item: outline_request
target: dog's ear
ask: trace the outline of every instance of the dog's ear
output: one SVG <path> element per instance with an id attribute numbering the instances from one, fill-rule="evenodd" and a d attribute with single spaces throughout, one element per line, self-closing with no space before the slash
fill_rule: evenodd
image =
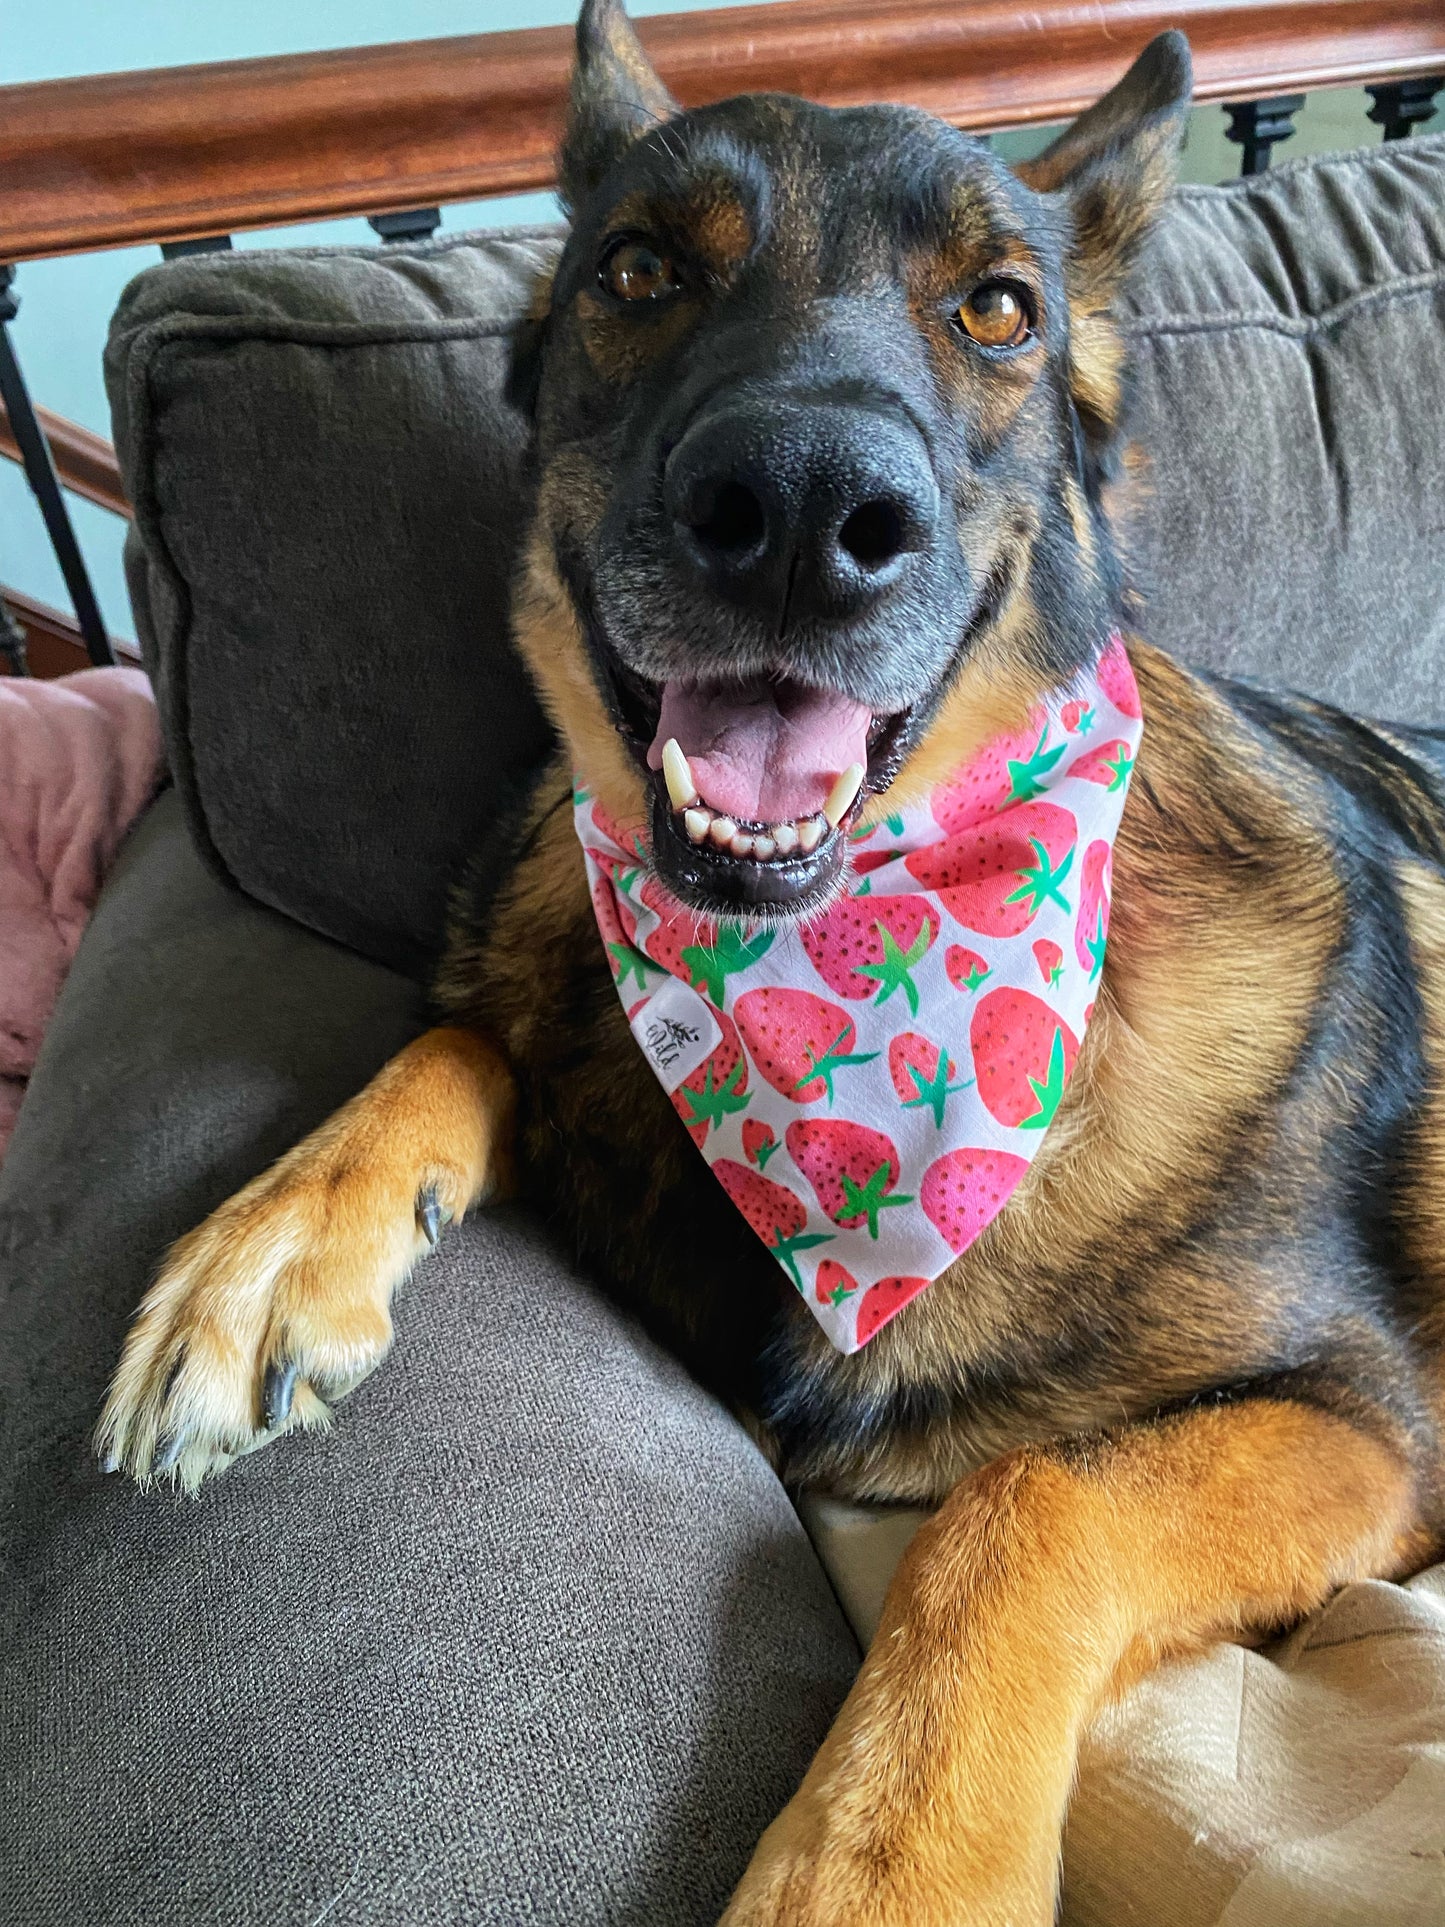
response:
<path id="1" fill-rule="evenodd" d="M 1068 276 L 1071 305 L 1095 313 L 1106 307 L 1121 287 L 1142 242 L 1174 184 L 1192 90 L 1192 66 L 1188 42 L 1182 33 L 1168 30 L 1151 41 L 1121 80 L 1038 156 L 1016 168 L 1022 181 L 1039 192 L 1066 196 L 1075 229 Z"/>
<path id="2" fill-rule="evenodd" d="M 574 211 L 620 157 L 642 135 L 679 109 L 651 66 L 619 0 L 584 0 L 578 23 L 567 123 L 561 152 L 560 181 L 564 202 Z"/>

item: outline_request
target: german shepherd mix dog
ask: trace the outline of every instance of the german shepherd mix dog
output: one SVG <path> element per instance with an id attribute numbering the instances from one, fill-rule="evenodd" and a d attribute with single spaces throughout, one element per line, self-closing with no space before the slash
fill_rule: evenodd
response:
<path id="1" fill-rule="evenodd" d="M 797 1795 L 765 1835 L 725 1917 L 730 1925 L 1047 1923 L 1055 1907 L 1061 1829 L 1081 1732 L 1095 1710 L 1163 1656 L 1302 1616 L 1347 1580 L 1409 1574 L 1441 1546 L 1445 1505 L 1445 814 L 1432 741 L 1190 674 L 1136 637 L 1106 504 L 1120 461 L 1122 347 L 1109 310 L 1171 185 L 1191 87 L 1186 42 L 1168 34 L 1038 159 L 1012 171 L 979 141 L 903 107 L 835 111 L 771 95 L 678 112 L 613 0 L 586 0 L 562 167 L 572 232 L 518 349 L 514 387 L 535 418 L 536 514 L 515 603 L 516 635 L 565 747 L 536 793 L 503 882 L 464 894 L 438 993 L 447 1021 L 412 1043 L 353 1101 L 178 1245 L 140 1308 L 98 1429 L 101 1455 L 142 1482 L 200 1480 L 290 1429 L 315 1427 L 388 1350 L 393 1290 L 446 1224 L 479 1202 L 520 1191 L 568 1230 L 583 1261 L 741 1415 L 789 1485 L 937 1507 L 903 1559 L 859 1680 Z M 1123 630 L 1145 727 L 1116 845 L 1108 965 L 1069 1087 L 1025 1177 L 986 1231 L 859 1351 L 837 1351 L 701 1156 L 632 1034 L 600 940 L 573 816 L 573 777 L 617 822 L 644 825 L 644 879 L 724 930 L 803 927 L 839 898 L 863 829 L 917 800 L 1098 658 Z M 859 712 L 865 748 L 801 833 L 761 806 L 722 839 L 688 825 L 658 748 L 664 719 L 684 754 L 731 730 L 763 793 L 802 794 L 792 763 Z"/>

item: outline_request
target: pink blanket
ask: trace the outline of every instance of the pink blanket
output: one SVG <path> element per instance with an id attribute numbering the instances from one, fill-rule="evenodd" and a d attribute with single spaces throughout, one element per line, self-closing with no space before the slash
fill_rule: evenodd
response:
<path id="1" fill-rule="evenodd" d="M 49 681 L 0 677 L 0 1153 L 2 1158 L 46 1025 L 99 889 L 125 832 L 153 792 L 161 774 L 161 747 L 153 697 L 146 677 L 137 669 L 104 667 Z"/>

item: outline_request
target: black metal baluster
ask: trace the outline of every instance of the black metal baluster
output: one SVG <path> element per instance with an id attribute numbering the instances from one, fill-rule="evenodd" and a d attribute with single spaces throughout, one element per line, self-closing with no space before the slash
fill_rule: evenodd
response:
<path id="1" fill-rule="evenodd" d="M 161 243 L 162 258 L 168 260 L 201 254 L 230 251 L 233 245 L 229 233 Z"/>
<path id="2" fill-rule="evenodd" d="M 439 208 L 431 207 L 381 214 L 369 218 L 369 224 L 385 244 L 428 240 L 440 226 L 442 216 Z"/>
<path id="3" fill-rule="evenodd" d="M 21 455 L 26 478 L 39 506 L 93 665 L 109 665 L 115 659 L 64 499 L 47 440 L 39 425 L 8 330 L 19 309 L 14 287 L 14 266 L 0 263 L 0 390 Z"/>
<path id="4" fill-rule="evenodd" d="M 1224 110 L 1230 118 L 1225 137 L 1243 147 L 1241 175 L 1252 176 L 1263 173 L 1269 166 L 1273 146 L 1292 137 L 1295 132 L 1293 117 L 1306 103 L 1303 93 L 1238 103 L 1224 103 Z"/>
<path id="5" fill-rule="evenodd" d="M 1408 137 L 1416 126 L 1432 118 L 1437 94 L 1445 87 L 1445 74 L 1366 87 L 1374 103 L 1367 111 L 1367 118 L 1383 127 L 1383 140 L 1390 141 Z"/>
<path id="6" fill-rule="evenodd" d="M 11 674 L 18 677 L 29 676 L 26 638 L 23 630 L 4 601 L 0 596 L 0 655 L 9 661 Z"/>

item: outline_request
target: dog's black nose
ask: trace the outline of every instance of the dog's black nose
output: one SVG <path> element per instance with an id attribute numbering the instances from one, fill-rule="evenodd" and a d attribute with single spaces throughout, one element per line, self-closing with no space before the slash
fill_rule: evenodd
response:
<path id="1" fill-rule="evenodd" d="M 682 561 L 715 593 L 764 617 L 779 630 L 799 620 L 856 616 L 896 583 L 934 538 L 941 503 L 922 438 L 909 424 L 872 408 L 753 398 L 707 414 L 689 428 L 666 461 L 664 499 Z"/>

